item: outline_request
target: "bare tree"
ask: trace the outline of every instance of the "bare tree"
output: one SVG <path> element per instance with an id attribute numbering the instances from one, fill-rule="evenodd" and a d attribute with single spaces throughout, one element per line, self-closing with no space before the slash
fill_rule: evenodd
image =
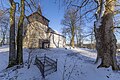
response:
<path id="1" fill-rule="evenodd" d="M 70 38 L 71 36 L 70 43 L 70 44 L 73 48 L 75 45 L 74 40 L 75 36 L 75 32 L 77 24 L 78 14 L 74 11 L 76 11 L 75 8 L 72 8 L 70 9 L 66 12 L 64 16 L 64 20 L 62 20 L 62 24 L 67 27 L 68 30 L 70 30 L 71 35 Z"/>
<path id="2" fill-rule="evenodd" d="M 95 38 L 94 34 L 95 36 L 94 32 L 94 28 L 92 28 L 90 39 L 91 41 L 91 47 L 90 45 L 91 49 L 94 49 L 95 47 Z"/>
<path id="3" fill-rule="evenodd" d="M 18 24 L 18 28 L 17 39 L 17 64 L 23 64 L 23 47 L 22 49 L 23 41 L 23 25 L 25 12 L 25 4 L 24 0 L 21 0 L 21 12 Z"/>
<path id="4" fill-rule="evenodd" d="M 6 15 L 2 15 L 1 17 L 0 15 L 0 18 L 2 18 L 0 21 L 0 31 L 2 38 L 1 42 L 0 43 L 1 46 L 5 44 L 5 40 L 7 35 L 7 33 L 9 30 L 8 26 L 9 20 L 9 19 Z"/>
<path id="5" fill-rule="evenodd" d="M 70 42 L 71 36 L 71 31 L 69 27 L 63 27 L 62 29 L 62 33 L 66 38 L 67 43 L 69 40 Z"/>
<path id="6" fill-rule="evenodd" d="M 10 43 L 9 58 L 9 63 L 8 67 L 11 67 L 17 64 L 22 64 L 23 62 L 23 55 L 22 50 L 23 52 L 22 46 L 23 34 L 23 30 L 24 18 L 26 17 L 25 12 L 26 11 L 28 13 L 28 11 L 30 11 L 29 14 L 30 13 L 34 11 L 38 8 L 38 1 L 40 0 L 28 0 L 30 1 L 26 0 L 22 0 L 18 1 L 12 0 L 8 0 L 10 4 L 10 12 L 9 10 L 10 16 Z M 16 13 L 18 17 L 20 14 L 20 18 L 17 19 L 19 20 L 18 23 L 17 23 L 17 20 L 16 23 L 18 24 L 18 25 L 17 29 L 18 28 L 16 32 L 15 22 L 15 20 L 16 17 L 15 13 Z M 15 33 L 17 32 L 17 41 L 14 39 L 16 39 Z M 17 42 L 17 54 L 16 51 L 16 45 L 15 43 Z M 1 5 L 3 4 L 1 0 Z M 28 8 L 25 9 L 25 7 L 26 7 Z M 19 5 L 20 3 L 20 7 Z M 30 10 L 26 10 L 28 9 Z"/>
<path id="7" fill-rule="evenodd" d="M 16 53 L 15 40 L 15 15 L 16 9 L 16 5 L 14 1 L 15 0 L 9 0 L 10 4 L 10 43 L 9 47 L 10 45 L 9 58 L 9 63 L 8 67 L 12 67 L 12 66 L 16 65 Z"/>
<path id="8" fill-rule="evenodd" d="M 94 26 L 95 30 L 94 28 L 95 33 L 96 45 L 97 53 L 98 51 L 97 61 L 100 60 L 101 60 L 101 64 L 97 67 L 108 67 L 112 66 L 113 71 L 114 70 L 118 70 L 118 68 L 116 60 L 116 44 L 117 40 L 116 39 L 113 31 L 114 27 L 113 22 L 114 11 L 118 13 L 120 11 L 115 11 L 115 9 L 114 9 L 116 5 L 115 2 L 118 0 L 62 0 L 67 4 L 67 8 L 71 7 L 72 6 L 76 6 L 78 9 L 75 11 L 77 12 L 84 9 L 84 11 L 83 11 L 81 16 L 79 17 L 88 16 L 88 12 L 90 14 L 91 12 L 94 16 L 95 13 L 95 16 L 96 20 L 94 24 L 95 28 Z M 94 4 L 96 3 L 97 5 Z"/>
<path id="9" fill-rule="evenodd" d="M 96 61 L 101 60 L 101 64 L 97 67 L 108 67 L 112 66 L 113 71 L 114 70 L 118 70 L 117 62 L 116 57 L 116 43 L 117 41 L 114 34 L 113 29 L 114 29 L 113 24 L 114 9 L 115 1 L 113 0 L 103 0 L 99 1 L 95 0 L 98 6 L 99 6 L 96 13 L 95 29 L 96 46 L 96 47 L 98 54 L 97 59 L 98 60 Z"/>
<path id="10" fill-rule="evenodd" d="M 77 28 L 76 26 L 76 34 L 75 32 L 76 36 L 77 47 L 82 47 L 83 41 L 84 36 L 83 36 L 82 32 L 83 34 L 82 30 L 83 31 L 81 27 L 82 26 L 78 26 Z"/>

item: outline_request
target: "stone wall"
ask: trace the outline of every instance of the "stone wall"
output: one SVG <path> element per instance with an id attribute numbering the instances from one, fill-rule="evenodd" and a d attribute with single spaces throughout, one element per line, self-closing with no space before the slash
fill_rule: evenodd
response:
<path id="1" fill-rule="evenodd" d="M 48 33 L 49 28 L 48 30 L 49 27 L 46 26 L 37 21 L 35 21 L 29 24 L 28 25 L 25 31 L 23 42 L 23 47 L 28 48 L 41 48 L 42 42 L 39 41 L 46 40 L 50 40 L 50 47 L 53 48 L 64 47 L 65 45 L 65 37 L 64 37 L 61 35 L 57 34 L 54 32 L 49 31 Z"/>
<path id="2" fill-rule="evenodd" d="M 35 48 L 38 48 L 39 46 L 39 39 L 46 39 L 46 34 L 47 26 L 43 25 L 40 23 L 36 21 L 33 22 L 29 24 L 28 25 L 26 29 L 26 32 L 24 36 L 23 42 L 23 46 L 27 48 L 29 47 L 33 48 L 31 47 Z"/>

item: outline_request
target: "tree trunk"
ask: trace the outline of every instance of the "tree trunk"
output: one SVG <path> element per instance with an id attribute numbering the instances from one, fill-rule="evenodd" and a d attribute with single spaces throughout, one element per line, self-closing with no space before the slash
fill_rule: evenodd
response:
<path id="1" fill-rule="evenodd" d="M 75 31 L 75 27 L 73 26 L 71 30 L 71 34 L 72 34 L 70 45 L 74 48 L 74 43 Z"/>
<path id="2" fill-rule="evenodd" d="M 5 37 L 6 33 L 3 32 L 2 34 L 3 34 L 2 40 L 1 40 L 0 44 L 1 46 L 5 44 Z"/>
<path id="3" fill-rule="evenodd" d="M 71 41 L 71 43 L 70 43 L 73 48 L 74 48 L 74 36 L 72 36 Z"/>
<path id="4" fill-rule="evenodd" d="M 104 67 L 108 68 L 108 67 L 112 66 L 113 71 L 114 70 L 118 70 L 117 62 L 116 57 L 116 43 L 117 41 L 115 36 L 113 32 L 113 15 L 114 15 L 112 11 L 114 11 L 114 1 L 108 0 L 106 0 L 106 4 L 105 8 L 106 8 L 104 15 L 103 15 L 101 20 L 101 24 L 98 29 L 95 25 L 95 33 L 96 43 L 96 47 L 98 55 L 97 56 L 97 61 L 95 62 L 98 62 L 98 60 L 101 60 L 101 62 L 99 66 L 97 67 Z"/>
<path id="5" fill-rule="evenodd" d="M 93 49 L 94 49 L 94 42 L 93 44 L 94 38 L 93 39 L 94 35 L 93 37 L 94 33 L 94 30 L 92 29 L 91 35 L 91 39 L 90 37 L 91 41 L 90 48 Z"/>
<path id="6" fill-rule="evenodd" d="M 78 31 L 76 29 L 76 46 L 79 47 L 78 38 Z"/>
<path id="7" fill-rule="evenodd" d="M 23 43 L 23 25 L 24 19 L 24 15 L 25 11 L 24 13 L 25 7 L 24 0 L 21 0 L 21 13 L 18 24 L 18 28 L 17 39 L 17 64 L 22 64 L 23 62 L 23 47 L 22 49 Z"/>
<path id="8" fill-rule="evenodd" d="M 11 5 L 10 12 L 10 41 L 9 48 L 10 46 L 9 55 L 9 63 L 8 67 L 12 67 L 12 66 L 16 65 L 16 53 L 15 40 L 15 17 L 16 5 L 14 1 L 15 0 L 10 0 Z"/>

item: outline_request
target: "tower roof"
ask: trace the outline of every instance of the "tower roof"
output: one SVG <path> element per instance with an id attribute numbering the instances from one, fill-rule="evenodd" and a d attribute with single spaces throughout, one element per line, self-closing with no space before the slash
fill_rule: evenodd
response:
<path id="1" fill-rule="evenodd" d="M 41 8 L 39 3 L 37 11 L 41 16 L 42 14 Z"/>

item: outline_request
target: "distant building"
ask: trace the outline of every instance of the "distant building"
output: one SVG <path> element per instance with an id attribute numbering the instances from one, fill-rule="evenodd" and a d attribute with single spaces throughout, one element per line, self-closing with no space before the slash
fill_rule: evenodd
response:
<path id="1" fill-rule="evenodd" d="M 39 6 L 38 10 L 27 17 L 29 22 L 29 23 L 25 29 L 24 33 L 23 46 L 23 47 L 30 48 L 49 48 L 49 47 L 53 48 L 60 47 L 64 47 L 66 43 L 66 38 L 62 35 L 56 32 L 52 29 L 49 27 L 49 20 L 43 16 L 41 10 Z"/>

